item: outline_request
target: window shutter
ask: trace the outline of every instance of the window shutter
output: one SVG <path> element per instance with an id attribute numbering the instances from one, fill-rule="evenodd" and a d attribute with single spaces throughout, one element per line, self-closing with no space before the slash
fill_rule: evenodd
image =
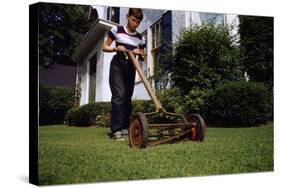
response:
<path id="1" fill-rule="evenodd" d="M 162 33 L 163 38 L 164 42 L 163 40 L 164 43 L 171 42 L 172 40 L 172 13 L 171 11 L 167 11 L 167 12 L 163 14 L 162 21 L 162 29 L 163 35 Z"/>

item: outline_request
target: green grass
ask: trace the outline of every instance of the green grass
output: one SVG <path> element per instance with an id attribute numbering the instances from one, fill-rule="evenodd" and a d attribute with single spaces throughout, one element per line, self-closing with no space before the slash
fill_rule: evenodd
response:
<path id="1" fill-rule="evenodd" d="M 144 179 L 175 177 L 198 176 L 238 173 L 273 171 L 273 126 L 254 128 L 207 128 L 204 142 L 180 142 L 172 144 L 165 144 L 144 149 L 131 149 L 128 144 L 128 139 L 124 142 L 118 142 L 110 140 L 107 134 L 111 130 L 104 128 L 96 128 L 92 127 L 88 128 L 68 127 L 62 125 L 58 126 L 48 126 L 40 127 L 39 132 L 39 181 L 40 185 L 55 184 L 86 183 L 91 182 Z"/>

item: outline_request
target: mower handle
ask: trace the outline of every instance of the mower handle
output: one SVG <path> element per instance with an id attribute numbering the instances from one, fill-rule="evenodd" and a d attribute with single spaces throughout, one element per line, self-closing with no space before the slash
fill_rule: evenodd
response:
<path id="1" fill-rule="evenodd" d="M 129 57 L 138 73 L 149 95 L 155 106 L 156 110 L 156 112 L 162 111 L 164 110 L 161 103 L 154 92 L 150 83 L 144 74 L 139 64 L 131 50 L 126 50 L 124 53 Z"/>

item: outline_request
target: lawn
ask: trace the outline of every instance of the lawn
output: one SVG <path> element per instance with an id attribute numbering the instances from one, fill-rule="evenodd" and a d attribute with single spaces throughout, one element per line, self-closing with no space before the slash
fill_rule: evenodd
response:
<path id="1" fill-rule="evenodd" d="M 39 181 L 40 185 L 57 184 L 84 183 L 93 182 L 144 179 L 175 177 L 200 176 L 239 173 L 273 171 L 274 162 L 273 157 L 273 127 L 269 126 L 254 128 L 207 128 L 204 142 L 180 142 L 172 144 L 165 144 L 144 149 L 133 149 L 128 146 L 128 139 L 122 142 L 111 141 L 108 136 L 110 129 L 91 127 L 87 128 L 69 127 L 62 125 L 54 126 L 43 126 L 39 128 Z"/>

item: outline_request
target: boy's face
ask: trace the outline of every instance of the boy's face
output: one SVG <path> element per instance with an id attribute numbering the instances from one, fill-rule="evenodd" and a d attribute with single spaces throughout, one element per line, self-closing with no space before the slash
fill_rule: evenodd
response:
<path id="1" fill-rule="evenodd" d="M 135 16 L 131 15 L 129 16 L 127 16 L 128 22 L 128 26 L 132 32 L 134 32 L 140 24 L 141 20 L 137 19 Z"/>

